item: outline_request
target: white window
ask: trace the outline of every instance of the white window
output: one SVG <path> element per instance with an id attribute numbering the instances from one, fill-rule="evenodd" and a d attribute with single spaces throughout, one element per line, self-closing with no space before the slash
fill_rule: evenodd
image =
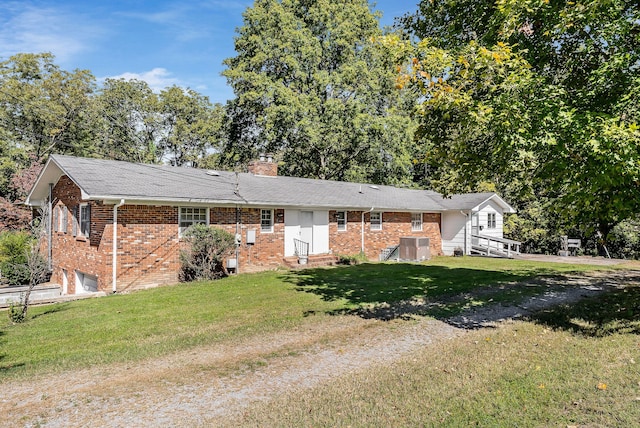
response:
<path id="1" fill-rule="evenodd" d="M 261 232 L 266 233 L 274 232 L 273 231 L 273 210 L 263 209 L 261 211 Z"/>
<path id="2" fill-rule="evenodd" d="M 180 207 L 179 216 L 179 236 L 181 236 L 188 227 L 192 225 L 199 224 L 208 224 L 208 209 L 199 207 Z"/>
<path id="3" fill-rule="evenodd" d="M 382 230 L 382 213 L 380 212 L 371 212 L 370 215 L 370 229 L 373 230 Z"/>
<path id="4" fill-rule="evenodd" d="M 336 214 L 337 230 L 340 231 L 346 231 L 347 229 L 347 215 L 346 211 L 337 211 Z"/>
<path id="5" fill-rule="evenodd" d="M 487 220 L 487 228 L 490 229 L 495 229 L 496 227 L 496 213 L 488 213 Z"/>
<path id="6" fill-rule="evenodd" d="M 422 213 L 412 213 L 411 221 L 411 225 L 412 231 L 422 231 L 423 224 L 423 218 Z"/>
<path id="7" fill-rule="evenodd" d="M 90 237 L 90 205 L 86 204 L 81 204 L 79 208 L 79 228 L 80 234 L 86 237 Z"/>

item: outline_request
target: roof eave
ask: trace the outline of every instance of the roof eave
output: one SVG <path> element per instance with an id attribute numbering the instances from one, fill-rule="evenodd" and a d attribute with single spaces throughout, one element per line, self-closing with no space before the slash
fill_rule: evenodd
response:
<path id="1" fill-rule="evenodd" d="M 86 198 L 88 200 L 101 201 L 105 204 L 114 204 L 118 203 L 123 199 L 127 205 L 163 205 L 176 206 L 192 204 L 203 205 L 217 205 L 230 206 L 243 205 L 246 203 L 242 201 L 223 199 L 187 198 L 169 198 L 147 197 L 136 195 L 92 195 Z"/>
<path id="2" fill-rule="evenodd" d="M 52 156 L 50 156 L 45 165 L 40 172 L 30 191 L 25 200 L 24 204 L 28 206 L 43 206 L 48 195 L 48 187 L 50 183 L 55 184 L 63 174 L 62 168 L 57 164 Z M 50 171 L 53 167 L 58 168 L 58 173 Z M 43 191 L 41 186 L 46 186 L 46 187 Z M 44 191 L 46 195 L 40 195 Z M 56 176 L 55 180 L 51 179 Z M 50 165 L 54 163 L 54 166 Z"/>
<path id="3" fill-rule="evenodd" d="M 508 213 L 516 213 L 516 210 L 502 198 L 498 195 L 499 194 L 494 193 L 486 199 L 472 208 L 472 212 L 478 210 L 480 206 L 491 200 L 493 200 L 499 204 L 503 209 L 503 212 Z"/>

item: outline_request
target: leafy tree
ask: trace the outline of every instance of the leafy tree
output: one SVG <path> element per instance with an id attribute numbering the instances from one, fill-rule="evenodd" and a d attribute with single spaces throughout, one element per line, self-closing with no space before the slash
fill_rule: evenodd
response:
<path id="1" fill-rule="evenodd" d="M 164 157 L 170 161 L 172 165 L 179 166 L 186 165 L 197 166 L 217 145 L 224 119 L 224 112 L 221 105 L 212 105 L 207 98 L 190 89 L 185 90 L 175 85 L 162 91 L 159 96 L 160 110 L 163 129 L 159 142 L 159 148 L 164 152 Z"/>
<path id="2" fill-rule="evenodd" d="M 393 90 L 395 84 L 392 67 L 386 52 L 372 41 L 382 34 L 376 17 L 370 10 L 366 0 L 352 0 L 337 2 L 325 0 L 257 0 L 244 13 L 244 25 L 239 28 L 235 44 L 236 56 L 225 60 L 227 69 L 223 72 L 237 97 L 228 104 L 227 142 L 223 154 L 223 161 L 229 163 L 246 162 L 261 152 L 277 153 L 284 163 L 280 170 L 286 174 L 327 179 L 356 179 L 386 182 L 408 181 L 412 172 L 412 148 L 410 144 L 414 127 L 406 112 L 406 105 L 400 93 Z"/>
<path id="3" fill-rule="evenodd" d="M 24 199 L 48 154 L 53 153 L 67 153 L 85 156 L 91 152 L 94 140 L 90 120 L 90 100 L 95 84 L 95 78 L 86 70 L 64 71 L 55 64 L 53 55 L 48 53 L 30 54 L 16 54 L 0 64 L 0 230 L 19 230 L 27 227 L 31 216 L 29 211 L 15 204 Z"/>
<path id="4" fill-rule="evenodd" d="M 55 64 L 53 55 L 48 53 L 15 55 L 0 63 L 0 230 L 19 230 L 28 227 L 31 213 L 15 203 L 22 202 L 49 153 L 66 153 L 78 155 L 89 155 L 93 149 L 94 138 L 90 106 L 95 83 L 94 77 L 87 70 L 63 71 Z"/>
<path id="5" fill-rule="evenodd" d="M 614 227 L 610 235 L 609 244 L 608 248 L 612 257 L 621 258 L 627 258 L 640 259 L 640 217 L 637 216 L 623 221 Z"/>
<path id="6" fill-rule="evenodd" d="M 491 180 L 504 190 L 517 181 L 514 203 L 523 195 L 525 200 L 541 199 L 565 227 L 575 226 L 586 232 L 598 230 L 605 238 L 616 224 L 638 212 L 640 201 L 636 196 L 640 190 L 640 132 L 638 128 L 640 79 L 639 55 L 640 13 L 636 2 L 595 0 L 587 2 L 528 0 L 470 1 L 435 0 L 420 2 L 418 13 L 402 20 L 420 40 L 399 81 L 420 90 L 421 109 L 419 138 L 430 147 L 426 156 L 435 170 L 435 186 L 445 191 L 474 187 L 479 180 Z"/>
<path id="7" fill-rule="evenodd" d="M 126 160 L 143 163 L 158 163 L 162 158 L 162 150 L 157 146 L 162 134 L 162 120 L 158 96 L 154 93 L 146 82 L 139 80 L 107 79 L 101 91 L 95 100 L 95 115 L 99 124 L 98 136 L 99 140 L 99 151 L 103 157 L 111 159 Z"/>
<path id="8" fill-rule="evenodd" d="M 58 152 L 85 155 L 91 150 L 93 139 L 90 125 L 87 121 L 89 98 L 95 88 L 95 78 L 87 70 L 64 71 L 54 64 L 54 56 L 48 53 L 40 54 L 17 54 L 0 63 L 0 124 L 3 130 L 0 136 L 10 147 L 19 148 L 40 159 L 52 152 Z"/>

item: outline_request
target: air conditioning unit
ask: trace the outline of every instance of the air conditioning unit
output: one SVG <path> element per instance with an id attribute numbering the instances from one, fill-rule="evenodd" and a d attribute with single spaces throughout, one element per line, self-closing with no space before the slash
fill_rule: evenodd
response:
<path id="1" fill-rule="evenodd" d="M 431 259 L 430 248 L 430 239 L 425 237 L 400 237 L 399 256 L 400 260 L 409 261 L 421 261 Z"/>

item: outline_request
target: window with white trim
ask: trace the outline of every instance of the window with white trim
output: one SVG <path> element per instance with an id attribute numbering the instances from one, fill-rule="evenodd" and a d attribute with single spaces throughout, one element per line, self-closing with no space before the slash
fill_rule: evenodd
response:
<path id="1" fill-rule="evenodd" d="M 496 213 L 488 213 L 487 218 L 487 228 L 490 229 L 495 229 L 496 227 Z"/>
<path id="2" fill-rule="evenodd" d="M 422 213 L 412 213 L 411 220 L 411 227 L 412 231 L 422 231 L 423 227 L 423 217 Z"/>
<path id="3" fill-rule="evenodd" d="M 261 212 L 261 232 L 265 233 L 269 233 L 273 232 L 273 210 L 267 209 L 262 209 Z"/>
<path id="4" fill-rule="evenodd" d="M 347 229 L 347 212 L 345 211 L 337 211 L 336 214 L 337 230 L 340 231 L 346 231 Z"/>
<path id="5" fill-rule="evenodd" d="M 82 236 L 89 237 L 90 235 L 90 204 L 81 204 L 79 207 L 79 231 Z"/>
<path id="6" fill-rule="evenodd" d="M 382 230 L 382 213 L 380 212 L 375 212 L 375 211 L 370 213 L 370 229 L 373 230 Z"/>
<path id="7" fill-rule="evenodd" d="M 179 214 L 179 236 L 181 236 L 187 228 L 193 225 L 198 224 L 208 224 L 208 209 L 203 207 L 180 207 Z"/>

